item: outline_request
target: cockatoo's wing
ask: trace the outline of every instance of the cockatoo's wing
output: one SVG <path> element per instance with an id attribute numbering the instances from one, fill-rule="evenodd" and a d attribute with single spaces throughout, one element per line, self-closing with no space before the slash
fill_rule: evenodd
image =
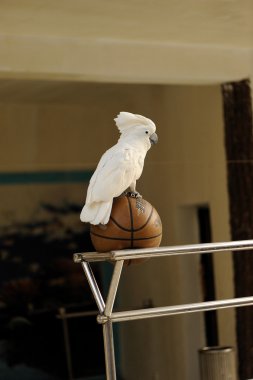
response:
<path id="1" fill-rule="evenodd" d="M 120 195 L 127 189 L 134 179 L 139 165 L 136 161 L 136 152 L 129 147 L 117 147 L 117 145 L 107 151 L 102 157 L 91 179 L 87 194 L 86 203 L 101 202 L 107 202 Z"/>

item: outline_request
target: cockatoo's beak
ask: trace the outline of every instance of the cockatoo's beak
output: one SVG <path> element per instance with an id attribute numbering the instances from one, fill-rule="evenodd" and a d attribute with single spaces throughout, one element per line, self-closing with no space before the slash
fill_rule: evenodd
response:
<path id="1" fill-rule="evenodd" d="M 152 145 L 157 143 L 158 141 L 158 137 L 156 133 L 154 133 L 149 137 L 151 138 L 149 138 Z"/>

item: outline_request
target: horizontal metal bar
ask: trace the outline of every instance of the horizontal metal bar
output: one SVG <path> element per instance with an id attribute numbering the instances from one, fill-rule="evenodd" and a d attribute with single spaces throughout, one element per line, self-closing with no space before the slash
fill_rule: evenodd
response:
<path id="1" fill-rule="evenodd" d="M 73 259 L 75 263 L 79 263 L 83 261 L 93 262 L 110 261 L 112 260 L 112 256 L 111 252 L 105 253 L 92 252 L 89 252 L 85 253 L 76 253 L 73 255 Z"/>
<path id="2" fill-rule="evenodd" d="M 68 313 L 61 313 L 55 316 L 59 319 L 64 319 L 77 318 L 93 316 L 98 314 L 98 312 L 97 310 L 92 311 L 93 310 L 89 311 L 78 312 Z"/>
<path id="3" fill-rule="evenodd" d="M 152 308 L 143 309 L 126 311 L 119 312 L 115 312 L 111 314 L 110 319 L 113 322 L 119 322 L 159 317 L 191 313 L 204 311 L 215 310 L 234 307 L 239 307 L 253 305 L 253 297 L 243 297 L 241 298 L 229 299 L 223 300 L 203 302 L 197 303 L 172 306 Z M 97 319 L 98 323 L 105 323 L 108 319 L 108 317 L 104 315 L 98 315 Z"/>
<path id="4" fill-rule="evenodd" d="M 241 241 L 214 243 L 209 243 L 188 245 L 165 247 L 152 248 L 146 249 L 124 250 L 112 251 L 113 260 L 132 259 L 155 257 L 169 256 L 187 254 L 201 254 L 210 252 L 231 251 L 236 251 L 249 249 L 253 249 L 253 240 L 245 240 Z"/>
<path id="5" fill-rule="evenodd" d="M 74 256 L 74 262 L 89 261 L 112 261 L 133 259 L 162 257 L 166 256 L 170 256 L 192 254 L 202 254 L 212 252 L 234 251 L 251 250 L 253 249 L 253 240 L 244 240 L 242 241 L 225 242 L 213 243 L 195 244 L 191 245 L 169 246 L 153 248 L 139 249 L 119 250 L 115 250 L 111 252 L 105 253 L 90 252 L 86 253 L 76 253 Z"/>

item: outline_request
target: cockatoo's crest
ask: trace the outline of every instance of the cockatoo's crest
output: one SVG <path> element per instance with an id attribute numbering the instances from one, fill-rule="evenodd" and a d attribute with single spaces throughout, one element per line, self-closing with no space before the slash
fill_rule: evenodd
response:
<path id="1" fill-rule="evenodd" d="M 129 113 L 130 112 L 120 112 L 118 116 L 114 119 L 116 124 L 121 134 L 122 133 L 128 130 L 133 127 L 137 127 L 141 125 L 148 126 L 146 127 L 152 128 L 153 132 L 155 132 L 156 128 L 156 127 L 153 121 L 141 115 Z"/>

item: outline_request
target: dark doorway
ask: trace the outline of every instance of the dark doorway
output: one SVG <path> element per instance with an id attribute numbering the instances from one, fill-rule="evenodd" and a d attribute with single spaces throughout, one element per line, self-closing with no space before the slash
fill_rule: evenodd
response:
<path id="1" fill-rule="evenodd" d="M 203 287 L 204 301 L 210 301 L 215 299 L 215 290 L 214 273 L 212 252 L 207 254 L 201 255 L 201 263 Z M 212 241 L 211 225 L 210 218 L 210 211 L 208 206 L 200 206 L 197 210 L 200 243 L 208 243 Z M 218 345 L 217 313 L 214 309 L 213 311 L 204 312 L 205 329 L 206 341 L 207 346 L 214 346 Z"/>

